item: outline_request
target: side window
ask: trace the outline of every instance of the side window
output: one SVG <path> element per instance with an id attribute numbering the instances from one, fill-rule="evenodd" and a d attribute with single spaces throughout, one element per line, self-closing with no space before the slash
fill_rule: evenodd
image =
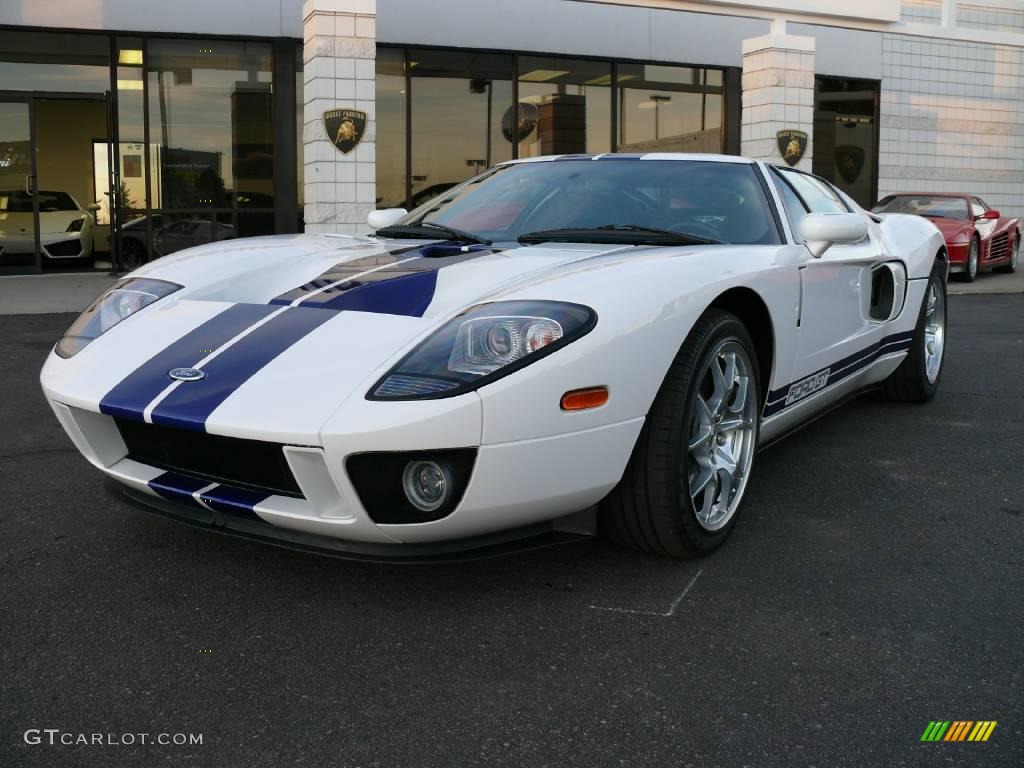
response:
<path id="1" fill-rule="evenodd" d="M 784 178 L 775 178 L 774 183 L 779 192 L 788 221 L 793 234 L 794 242 L 799 243 L 803 242 L 799 231 L 800 223 L 808 211 L 806 207 Z"/>
<path id="2" fill-rule="evenodd" d="M 972 217 L 977 217 L 986 212 L 987 208 L 978 198 L 971 198 L 970 201 Z"/>
<path id="3" fill-rule="evenodd" d="M 847 208 L 838 195 L 828 184 L 810 175 L 779 169 L 784 178 L 792 184 L 813 213 L 821 213 L 848 212 Z"/>

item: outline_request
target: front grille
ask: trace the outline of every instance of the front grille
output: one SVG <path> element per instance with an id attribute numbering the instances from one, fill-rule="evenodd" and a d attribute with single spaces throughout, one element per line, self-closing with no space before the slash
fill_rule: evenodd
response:
<path id="1" fill-rule="evenodd" d="M 44 246 L 45 250 L 52 256 L 67 257 L 78 256 L 82 250 L 81 242 L 76 237 L 76 239 L 50 244 Z"/>
<path id="2" fill-rule="evenodd" d="M 128 458 L 147 465 L 225 484 L 302 498 L 302 494 L 288 464 L 281 444 L 209 434 L 116 418 L 115 421 L 128 450 Z"/>
<path id="3" fill-rule="evenodd" d="M 996 259 L 1005 256 L 1007 252 L 1008 240 L 1008 233 L 1004 232 L 993 238 L 989 254 L 989 259 Z"/>

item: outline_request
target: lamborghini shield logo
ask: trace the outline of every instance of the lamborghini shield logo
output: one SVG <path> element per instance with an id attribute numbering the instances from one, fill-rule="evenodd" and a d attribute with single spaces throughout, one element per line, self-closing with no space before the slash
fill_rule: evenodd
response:
<path id="1" fill-rule="evenodd" d="M 806 132 L 792 129 L 785 129 L 777 132 L 777 143 L 780 155 L 785 162 L 791 166 L 796 166 L 803 157 L 807 147 L 808 135 Z"/>
<path id="2" fill-rule="evenodd" d="M 836 169 L 841 178 L 848 184 L 853 184 L 859 177 L 863 169 L 866 155 L 864 148 L 858 146 L 844 145 L 835 148 L 835 157 Z"/>
<path id="3" fill-rule="evenodd" d="M 363 137 L 366 128 L 367 116 L 366 112 L 350 109 L 336 109 L 326 111 L 322 114 L 327 137 L 341 153 L 348 154 L 359 144 Z"/>

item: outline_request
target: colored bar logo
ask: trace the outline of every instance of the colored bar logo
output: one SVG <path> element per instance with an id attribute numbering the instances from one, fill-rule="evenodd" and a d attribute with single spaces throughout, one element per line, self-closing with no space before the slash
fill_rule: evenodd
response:
<path id="1" fill-rule="evenodd" d="M 953 741 L 958 742 L 966 741 L 977 742 L 988 741 L 998 721 L 930 721 L 921 737 L 921 742 Z"/>

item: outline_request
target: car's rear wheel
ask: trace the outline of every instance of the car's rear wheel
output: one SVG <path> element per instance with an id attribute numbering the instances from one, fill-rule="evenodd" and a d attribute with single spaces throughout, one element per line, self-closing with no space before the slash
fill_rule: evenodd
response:
<path id="1" fill-rule="evenodd" d="M 884 392 L 890 399 L 908 402 L 925 402 L 931 399 L 937 390 L 943 367 L 946 342 L 947 295 L 941 267 L 937 262 L 930 276 L 909 352 L 901 364 L 885 381 Z"/>
<path id="2" fill-rule="evenodd" d="M 602 504 L 602 528 L 612 540 L 638 550 L 676 557 L 690 557 L 709 552 L 722 544 L 734 526 L 754 461 L 758 437 L 760 398 L 760 377 L 753 343 L 744 325 L 733 314 L 711 309 L 698 320 L 675 359 L 652 406 L 622 480 Z"/>
<path id="3" fill-rule="evenodd" d="M 1017 268 L 1019 260 L 1021 241 L 1021 232 L 1016 232 L 1014 243 L 1011 253 L 1011 259 L 1009 263 L 996 268 L 993 270 L 1002 273 L 1014 273 Z"/>
<path id="4" fill-rule="evenodd" d="M 980 250 L 980 243 L 977 238 L 973 238 L 971 244 L 967 260 L 963 272 L 959 273 L 960 279 L 964 282 L 973 282 L 976 278 L 979 270 Z"/>

